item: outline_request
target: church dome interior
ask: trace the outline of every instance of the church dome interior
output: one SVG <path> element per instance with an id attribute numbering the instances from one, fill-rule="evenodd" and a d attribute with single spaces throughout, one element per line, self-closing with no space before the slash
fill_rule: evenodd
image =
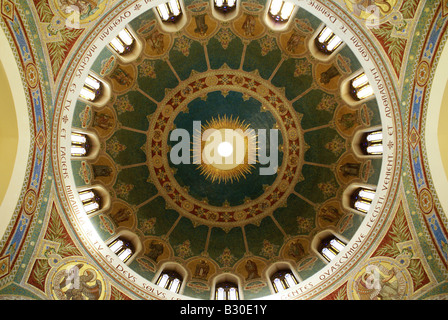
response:
<path id="1" fill-rule="evenodd" d="M 6 152 L 2 160 L 0 199 L 0 300 L 439 300 L 447 298 L 448 250 L 447 196 L 448 182 L 445 129 L 448 77 L 445 72 L 448 1 L 399 1 L 187 0 L 154 1 L 144 0 L 1 0 L 0 26 L 0 93 L 5 105 L 0 142 Z"/>

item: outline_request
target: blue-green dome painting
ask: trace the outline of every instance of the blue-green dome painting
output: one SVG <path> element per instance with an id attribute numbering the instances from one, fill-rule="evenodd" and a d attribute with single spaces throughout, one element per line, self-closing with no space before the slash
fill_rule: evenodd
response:
<path id="1" fill-rule="evenodd" d="M 95 109 L 80 100 L 76 106 L 73 127 L 92 131 L 100 138 L 99 156 L 93 160 L 73 160 L 72 167 L 78 186 L 102 185 L 110 194 L 110 208 L 90 218 L 98 233 L 106 241 L 122 228 L 137 234 L 144 248 L 129 265 L 135 272 L 152 281 L 161 264 L 171 261 L 181 264 L 191 271 L 183 295 L 209 299 L 211 292 L 211 279 L 218 273 L 232 272 L 243 279 L 243 291 L 246 299 L 268 296 L 270 291 L 263 272 L 275 262 L 286 260 L 303 280 L 323 268 L 324 263 L 310 247 L 315 234 L 330 228 L 349 240 L 362 222 L 363 216 L 346 209 L 342 202 L 344 190 L 352 183 L 376 185 L 381 167 L 381 158 L 359 158 L 352 146 L 354 131 L 381 125 L 377 102 L 373 99 L 353 108 L 346 103 L 340 93 L 341 82 L 362 67 L 353 53 L 346 45 L 325 63 L 316 59 L 305 44 L 316 34 L 322 22 L 299 8 L 286 31 L 272 32 L 263 23 L 264 10 L 250 11 L 244 6 L 233 21 L 220 21 L 212 15 L 210 5 L 188 0 L 184 7 L 195 9 L 184 28 L 170 33 L 157 25 L 154 11 L 150 10 L 128 23 L 144 46 L 141 54 L 129 64 L 116 58 L 109 48 L 105 48 L 92 66 L 92 71 L 101 76 L 111 85 L 111 98 L 103 108 Z M 212 124 L 229 123 L 223 120 L 232 120 L 233 126 L 267 132 L 265 150 L 269 151 L 274 142 L 276 167 L 272 174 L 260 175 L 261 169 L 268 167 L 270 163 L 255 162 L 242 173 L 236 172 L 233 180 L 219 180 L 219 173 L 207 176 L 193 160 L 195 122 L 200 122 L 200 129 Z M 189 134 L 187 163 L 173 163 L 170 153 L 180 141 L 172 139 L 172 132 L 180 129 Z M 244 29 L 244 22 L 250 14 L 254 24 L 252 33 Z M 197 275 L 194 270 L 205 264 L 209 273 Z M 295 49 L 291 47 L 292 35 L 299 39 Z M 265 2 L 253 2 L 254 7 L 264 8 Z M 331 77 L 322 83 L 323 73 Z M 206 18 L 193 19 L 200 14 Z"/>

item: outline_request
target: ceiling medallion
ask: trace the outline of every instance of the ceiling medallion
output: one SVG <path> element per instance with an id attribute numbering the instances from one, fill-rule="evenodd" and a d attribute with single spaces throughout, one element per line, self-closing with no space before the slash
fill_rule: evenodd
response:
<path id="1" fill-rule="evenodd" d="M 212 182 L 223 183 L 233 183 L 245 178 L 254 168 L 254 164 L 257 157 L 256 136 L 255 131 L 249 127 L 251 126 L 243 121 L 224 115 L 224 117 L 213 118 L 202 126 L 201 132 L 195 132 L 201 139 L 194 139 L 193 146 L 193 155 L 197 155 L 197 159 L 193 157 L 193 163 L 199 163 L 198 168 L 203 175 Z"/>
<path id="2" fill-rule="evenodd" d="M 170 207 L 197 223 L 227 229 L 252 223 L 257 223 L 283 205 L 300 178 L 305 144 L 300 123 L 300 116 L 281 92 L 257 74 L 231 69 L 225 67 L 217 70 L 194 74 L 169 93 L 162 102 L 163 108 L 159 108 L 151 117 L 147 146 L 148 166 L 152 181 Z M 256 133 L 245 142 L 244 160 L 242 164 L 217 164 L 212 162 L 213 148 L 217 153 L 220 146 L 225 153 L 225 144 L 209 144 L 203 140 L 196 144 L 196 151 L 202 149 L 201 163 L 194 157 L 195 145 L 192 140 L 188 142 L 193 155 L 188 156 L 193 162 L 174 165 L 170 158 L 174 147 L 170 142 L 170 134 L 176 130 L 190 130 L 189 136 L 194 135 L 193 123 L 196 119 L 204 125 L 195 128 L 202 133 L 207 129 L 214 129 L 221 133 L 225 133 L 225 128 L 243 132 L 250 128 Z M 266 128 L 266 122 L 271 126 L 264 135 L 270 148 L 265 153 L 278 156 L 278 162 L 260 161 L 260 128 Z M 209 197 L 227 196 L 232 190 L 240 196 L 239 202 L 225 199 L 220 203 L 213 202 Z M 256 151 L 253 155 L 246 154 L 252 147 L 258 139 Z M 227 99 L 233 96 L 238 106 L 228 104 Z M 273 169 L 272 175 L 263 175 L 262 170 Z M 272 149 L 277 144 L 271 131 L 278 132 L 278 145 Z M 249 195 L 250 191 L 258 188 L 260 192 Z M 228 112 L 230 108 L 234 110 L 233 118 Z M 237 116 L 244 115 L 255 122 Z M 258 128 L 253 126 L 256 121 L 260 121 Z M 225 192 L 218 188 L 226 188 Z M 266 180 L 261 181 L 260 176 Z"/>

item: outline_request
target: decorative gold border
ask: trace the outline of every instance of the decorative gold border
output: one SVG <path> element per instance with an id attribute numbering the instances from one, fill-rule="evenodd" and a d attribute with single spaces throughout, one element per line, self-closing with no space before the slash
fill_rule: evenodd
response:
<path id="1" fill-rule="evenodd" d="M 249 73 L 239 70 L 234 70 L 224 68 L 194 75 L 171 92 L 160 104 L 164 107 L 158 109 L 151 118 L 151 122 L 148 131 L 152 134 L 148 138 L 148 165 L 151 177 L 159 192 L 172 208 L 198 223 L 225 228 L 229 228 L 257 222 L 269 215 L 277 208 L 284 203 L 293 190 L 295 185 L 299 180 L 303 162 L 304 146 L 303 136 L 299 118 L 291 103 L 274 87 L 255 73 Z M 230 207 L 218 207 L 207 204 L 190 196 L 184 188 L 178 184 L 171 168 L 168 157 L 169 148 L 167 144 L 174 120 L 180 112 L 185 112 L 190 102 L 213 91 L 235 91 L 240 92 L 261 102 L 264 109 L 272 114 L 277 121 L 277 126 L 283 136 L 283 162 L 278 168 L 277 177 L 272 185 L 266 190 L 262 196 L 238 206 Z M 289 144 L 294 141 L 298 141 L 299 149 L 294 152 L 289 151 Z M 167 175 L 168 179 L 160 179 L 158 173 L 162 171 Z M 293 120 L 285 122 L 285 119 Z M 213 221 L 210 217 L 216 217 Z"/>

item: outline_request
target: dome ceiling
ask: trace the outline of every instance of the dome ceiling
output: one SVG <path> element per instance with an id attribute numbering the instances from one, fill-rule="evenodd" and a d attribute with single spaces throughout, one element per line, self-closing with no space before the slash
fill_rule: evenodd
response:
<path id="1" fill-rule="evenodd" d="M 155 8 L 162 0 L 76 0 L 0 0 L 0 59 L 13 94 L 19 129 L 19 146 L 11 181 L 2 182 L 8 189 L 0 208 L 0 299 L 212 300 L 217 298 L 266 299 L 376 300 L 381 299 L 446 299 L 448 225 L 442 196 L 446 191 L 435 158 L 440 155 L 430 132 L 443 94 L 433 85 L 442 71 L 448 24 L 447 0 L 433 1 L 296 1 L 292 17 L 285 23 L 273 22 L 268 13 L 268 2 L 260 0 L 238 1 L 235 9 L 223 14 L 209 1 L 186 0 L 170 9 L 183 11 L 175 23 L 163 23 Z M 220 156 L 240 158 L 244 162 L 216 163 Z M 331 54 L 330 44 L 321 44 L 328 35 L 337 47 Z M 372 89 L 375 95 L 356 102 L 355 95 L 369 95 Z M 368 138 L 372 154 L 362 153 Z M 225 136 L 219 145 L 207 138 Z M 334 32 L 319 34 L 325 24 Z M 371 287 L 371 280 L 384 280 Z"/>
<path id="2" fill-rule="evenodd" d="M 139 238 L 144 249 L 129 265 L 131 269 L 151 281 L 164 263 L 175 262 L 183 265 L 191 275 L 182 294 L 193 297 L 210 298 L 211 278 L 223 272 L 230 272 L 243 279 L 243 296 L 249 299 L 271 294 L 264 273 L 274 262 L 287 261 L 302 280 L 308 278 L 326 264 L 311 245 L 317 233 L 330 229 L 349 242 L 364 217 L 342 205 L 343 192 L 350 184 L 377 185 L 382 158 L 359 158 L 352 149 L 352 139 L 358 130 L 382 125 L 376 100 L 370 100 L 352 108 L 341 96 L 341 83 L 362 67 L 347 45 L 325 62 L 317 59 L 309 50 L 309 43 L 324 24 L 304 10 L 298 10 L 286 30 L 274 32 L 264 23 L 264 3 L 248 2 L 243 4 L 237 17 L 228 23 L 214 18 L 208 2 L 186 2 L 185 6 L 190 18 L 185 27 L 176 32 L 167 32 L 158 24 L 153 10 L 149 10 L 128 24 L 143 44 L 142 53 L 130 63 L 123 63 L 108 47 L 102 50 L 90 69 L 111 85 L 111 98 L 101 109 L 79 100 L 74 113 L 72 127 L 93 132 L 99 139 L 99 153 L 95 159 L 72 161 L 72 167 L 78 187 L 102 185 L 110 196 L 110 207 L 89 218 L 105 242 L 124 229 L 129 230 Z M 225 128 L 267 130 L 268 154 L 270 149 L 269 143 L 278 145 L 272 152 L 268 163 L 257 162 L 226 180 L 227 171 L 207 169 L 193 163 L 195 121 L 201 128 Z M 178 142 L 170 136 L 174 129 L 184 129 L 189 134 L 187 163 L 174 164 L 169 155 Z M 198 275 L 194 273 L 200 265 L 206 265 L 209 273 Z M 275 165 L 271 174 L 261 175 L 261 171 Z"/>

